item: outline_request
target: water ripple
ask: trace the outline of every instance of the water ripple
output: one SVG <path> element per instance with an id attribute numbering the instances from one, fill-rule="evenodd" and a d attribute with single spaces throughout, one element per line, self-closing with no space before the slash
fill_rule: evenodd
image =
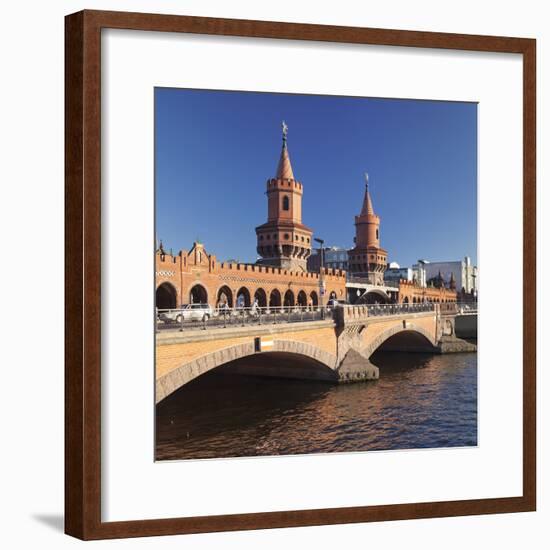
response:
<path id="1" fill-rule="evenodd" d="M 158 460 L 301 454 L 321 452 L 382 450 L 464 446 L 477 445 L 477 358 L 475 354 L 429 356 L 383 353 L 371 358 L 380 367 L 380 381 L 338 386 L 316 382 L 224 375 L 222 370 L 202 377 L 184 387 L 157 406 L 157 437 L 156 456 Z"/>

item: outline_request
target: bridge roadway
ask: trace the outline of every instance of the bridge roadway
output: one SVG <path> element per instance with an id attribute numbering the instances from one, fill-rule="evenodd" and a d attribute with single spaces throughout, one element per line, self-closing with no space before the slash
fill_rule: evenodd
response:
<path id="1" fill-rule="evenodd" d="M 430 304 L 421 308 L 396 304 L 385 306 L 351 306 L 337 307 L 329 313 L 328 317 L 311 319 L 302 316 L 303 321 L 285 322 L 285 316 L 269 323 L 269 316 L 264 315 L 261 325 L 257 316 L 251 321 L 228 325 L 206 326 L 198 322 L 181 330 L 166 330 L 156 333 L 156 399 L 157 403 L 181 387 L 204 373 L 223 365 L 224 371 L 239 374 L 322 380 L 329 382 L 342 383 L 378 379 L 380 370 L 368 360 L 377 349 L 411 352 L 423 352 L 442 353 L 458 351 L 474 351 L 475 347 L 455 337 L 454 324 L 457 311 L 452 304 Z"/>

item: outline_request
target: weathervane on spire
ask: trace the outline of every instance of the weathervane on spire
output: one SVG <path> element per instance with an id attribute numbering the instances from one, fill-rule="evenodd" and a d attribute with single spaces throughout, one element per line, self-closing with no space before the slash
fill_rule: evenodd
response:
<path id="1" fill-rule="evenodd" d="M 369 181 L 369 177 L 368 172 L 365 172 L 364 174 L 366 186 L 367 190 L 368 189 Z"/>
<path id="2" fill-rule="evenodd" d="M 286 146 L 287 137 L 288 131 L 288 127 L 285 121 L 283 120 L 281 125 L 282 127 L 283 145 L 285 148 Z"/>

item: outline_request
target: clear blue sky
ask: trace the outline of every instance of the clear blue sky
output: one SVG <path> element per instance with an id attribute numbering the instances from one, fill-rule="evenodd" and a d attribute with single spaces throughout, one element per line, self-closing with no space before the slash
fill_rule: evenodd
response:
<path id="1" fill-rule="evenodd" d="M 371 194 L 376 212 L 381 218 L 381 246 L 388 250 L 388 259 L 407 267 L 421 257 L 433 261 L 456 260 L 468 255 L 477 262 L 477 105 L 471 103 L 359 98 L 348 97 L 189 90 L 158 88 L 155 93 L 156 216 L 157 234 L 168 250 L 188 249 L 197 238 L 222 261 L 232 257 L 244 262 L 254 262 L 257 258 L 255 227 L 267 220 L 266 179 L 274 177 L 281 149 L 281 120 L 289 125 L 288 146 L 295 177 L 304 184 L 303 221 L 329 246 L 353 247 L 354 216 L 360 212 L 364 191 L 363 173 L 368 170 Z"/>

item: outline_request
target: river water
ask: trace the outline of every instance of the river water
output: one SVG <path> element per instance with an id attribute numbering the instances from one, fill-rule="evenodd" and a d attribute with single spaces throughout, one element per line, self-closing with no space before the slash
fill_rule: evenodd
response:
<path id="1" fill-rule="evenodd" d="M 379 352 L 370 358 L 380 369 L 380 380 L 346 385 L 333 385 L 321 382 L 290 380 L 223 374 L 223 368 L 202 376 L 179 390 L 156 406 L 156 459 L 161 460 L 317 453 L 472 446 L 477 445 L 477 353 L 437 355 Z"/>

